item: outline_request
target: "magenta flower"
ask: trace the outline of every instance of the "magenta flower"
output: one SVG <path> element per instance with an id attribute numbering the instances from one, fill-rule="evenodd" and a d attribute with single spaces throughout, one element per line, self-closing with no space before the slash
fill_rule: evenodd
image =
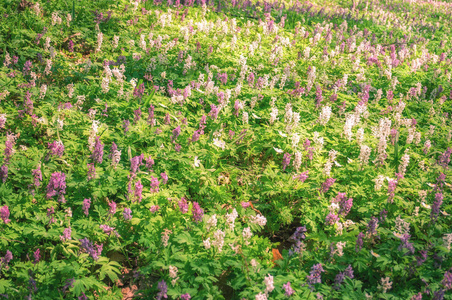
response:
<path id="1" fill-rule="evenodd" d="M 291 283 L 289 282 L 285 283 L 287 284 L 283 284 L 283 288 L 285 291 L 285 296 L 289 297 L 294 294 L 294 290 L 291 287 Z"/>
<path id="2" fill-rule="evenodd" d="M 291 154 L 287 153 L 285 153 L 283 158 L 282 167 L 283 165 L 283 170 L 285 170 L 287 166 L 289 166 L 291 158 Z"/>
<path id="3" fill-rule="evenodd" d="M 72 230 L 71 232 L 71 227 L 67 227 L 69 228 L 65 228 L 63 232 L 63 235 L 60 236 L 60 240 L 64 242 L 64 241 L 71 240 L 71 236 Z"/>
<path id="4" fill-rule="evenodd" d="M 188 210 L 189 206 L 187 201 L 185 197 L 182 197 L 180 201 L 178 203 L 180 211 L 184 214 L 188 212 Z"/>
<path id="5" fill-rule="evenodd" d="M 32 174 L 34 178 L 34 185 L 37 189 L 40 185 L 42 180 L 42 176 L 41 167 L 39 164 L 38 167 L 36 169 L 32 170 Z"/>
<path id="6" fill-rule="evenodd" d="M 154 213 L 156 212 L 161 208 L 157 205 L 152 205 L 149 210 L 150 210 L 151 213 Z"/>
<path id="7" fill-rule="evenodd" d="M 204 213 L 203 209 L 199 206 L 198 202 L 193 202 L 192 212 L 194 221 L 197 223 L 201 221 Z"/>
<path id="8" fill-rule="evenodd" d="M 155 193 L 159 192 L 159 183 L 158 179 L 152 176 L 151 177 L 151 193 Z"/>
<path id="9" fill-rule="evenodd" d="M 167 174 L 163 172 L 163 173 L 160 174 L 163 182 L 161 183 L 166 184 L 168 182 L 168 178 Z"/>
<path id="10" fill-rule="evenodd" d="M 142 194 L 143 186 L 140 179 L 138 179 L 138 180 L 135 184 L 134 196 L 134 200 L 131 202 L 137 202 L 135 201 L 141 202 L 142 198 Z"/>
<path id="11" fill-rule="evenodd" d="M 9 207 L 5 205 L 6 206 L 0 207 L 0 217 L 5 224 L 7 224 L 12 221 L 9 218 L 10 214 Z"/>
<path id="12" fill-rule="evenodd" d="M 65 203 L 64 195 L 66 192 L 66 183 L 65 181 L 66 177 L 64 173 L 62 172 L 54 172 L 53 174 L 52 172 L 47 189 L 47 199 L 49 199 L 57 195 L 59 198 L 58 200 L 63 203 Z"/>
<path id="13" fill-rule="evenodd" d="M 90 215 L 89 214 L 89 210 L 91 202 L 91 198 L 87 199 L 84 199 L 83 203 L 83 207 L 82 208 L 86 216 Z"/>
<path id="14" fill-rule="evenodd" d="M 252 204 L 249 202 L 241 202 L 241 206 L 245 209 L 247 208 Z"/>
<path id="15" fill-rule="evenodd" d="M 114 215 L 116 212 L 117 204 L 113 201 L 109 203 L 109 206 L 110 208 L 108 213 L 111 215 Z"/>
<path id="16" fill-rule="evenodd" d="M 40 254 L 40 250 L 39 248 L 34 252 L 33 257 L 34 255 L 34 264 L 38 263 L 39 262 L 41 257 Z"/>
<path id="17" fill-rule="evenodd" d="M 60 141 L 55 141 L 53 142 L 48 144 L 48 148 L 50 151 L 50 153 L 51 155 L 61 157 L 63 154 L 64 150 L 64 146 L 62 142 Z"/>

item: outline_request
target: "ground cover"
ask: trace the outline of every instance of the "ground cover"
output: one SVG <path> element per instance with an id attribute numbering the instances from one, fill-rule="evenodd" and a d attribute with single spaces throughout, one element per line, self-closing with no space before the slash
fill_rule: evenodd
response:
<path id="1" fill-rule="evenodd" d="M 451 179 L 452 129 L 451 49 L 452 4 L 445 2 L 401 1 L 206 1 L 47 1 L 5 0 L 0 9 L 0 152 L 0 299 L 253 299 L 452 299 L 452 258 Z"/>

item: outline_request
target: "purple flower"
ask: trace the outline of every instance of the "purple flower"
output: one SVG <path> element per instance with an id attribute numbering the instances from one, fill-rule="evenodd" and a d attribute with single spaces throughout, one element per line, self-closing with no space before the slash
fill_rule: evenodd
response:
<path id="1" fill-rule="evenodd" d="M 8 166 L 9 165 L 5 164 L 0 167 L 0 178 L 1 178 L 3 183 L 5 183 L 7 179 L 8 175 Z"/>
<path id="2" fill-rule="evenodd" d="M 443 278 L 442 282 L 441 282 L 445 289 L 448 290 L 452 289 L 452 272 L 450 271 L 446 271 Z"/>
<path id="3" fill-rule="evenodd" d="M 63 235 L 60 236 L 60 240 L 63 241 L 71 240 L 71 234 L 72 232 L 71 227 L 67 227 L 69 228 L 65 228 L 63 232 Z"/>
<path id="4" fill-rule="evenodd" d="M 393 198 L 394 200 L 395 193 L 394 193 L 397 186 L 398 181 L 396 180 L 391 179 L 389 180 L 388 181 L 388 203 L 393 203 Z"/>
<path id="5" fill-rule="evenodd" d="M 367 228 L 367 232 L 368 230 L 369 235 L 373 235 L 376 234 L 376 229 L 379 223 L 377 218 L 372 216 L 368 223 Z"/>
<path id="6" fill-rule="evenodd" d="M 413 254 L 414 254 L 415 251 L 413 243 L 410 243 L 409 240 L 411 236 L 408 234 L 403 234 L 402 238 L 401 239 L 401 244 L 398 248 L 399 251 L 403 250 L 401 249 L 406 249 Z"/>
<path id="7" fill-rule="evenodd" d="M 172 132 L 173 133 L 172 140 L 174 142 L 180 134 L 181 133 L 181 129 L 180 124 L 179 126 L 175 128 Z"/>
<path id="8" fill-rule="evenodd" d="M 192 212 L 194 221 L 197 223 L 201 221 L 204 213 L 203 209 L 199 206 L 198 202 L 193 202 Z"/>
<path id="9" fill-rule="evenodd" d="M 39 248 L 34 252 L 33 257 L 34 255 L 34 264 L 38 263 L 39 262 L 41 257 L 40 254 L 40 250 Z"/>
<path id="10" fill-rule="evenodd" d="M 361 231 L 358 235 L 356 242 L 355 251 L 358 252 L 362 249 L 363 245 L 363 239 L 365 235 L 364 235 Z"/>
<path id="11" fill-rule="evenodd" d="M 115 233 L 116 236 L 119 237 L 121 236 L 115 231 L 115 227 L 113 227 L 106 225 L 100 225 L 99 228 L 103 230 L 105 234 L 110 235 L 112 234 L 110 233 Z"/>
<path id="12" fill-rule="evenodd" d="M 78 297 L 78 300 L 88 300 L 88 298 L 85 293 L 82 292 L 82 295 Z"/>
<path id="13" fill-rule="evenodd" d="M 195 142 L 199 140 L 200 136 L 200 130 L 196 130 L 196 132 L 195 130 L 190 141 L 193 142 Z"/>
<path id="14" fill-rule="evenodd" d="M 7 250 L 5 256 L 2 258 L 0 258 L 0 272 L 2 268 L 3 267 L 8 267 L 9 262 L 13 259 L 13 255 L 12 255 L 11 251 Z"/>
<path id="15" fill-rule="evenodd" d="M 412 296 L 411 300 L 422 300 L 422 294 L 420 291 L 419 293 L 413 296 Z"/>
<path id="16" fill-rule="evenodd" d="M 95 140 L 95 142 L 92 155 L 92 159 L 96 162 L 100 164 L 103 160 L 103 154 L 104 144 L 100 141 L 100 137 L 98 135 Z"/>
<path id="17" fill-rule="evenodd" d="M 444 168 L 445 169 L 447 169 L 449 164 L 451 160 L 452 148 L 450 147 L 448 147 L 444 154 L 440 155 L 439 159 L 438 160 L 438 164 Z M 452 90 L 451 92 L 451 98 L 452 96 Z"/>
<path id="18" fill-rule="evenodd" d="M 241 202 L 241 206 L 245 209 L 247 208 L 252 204 L 249 202 Z"/>
<path id="19" fill-rule="evenodd" d="M 141 99 L 143 95 L 145 90 L 144 83 L 142 83 L 134 89 L 133 96 L 138 98 Z"/>
<path id="20" fill-rule="evenodd" d="M 88 181 L 93 180 L 91 179 L 95 179 L 96 173 L 96 171 L 94 163 L 88 163 L 87 166 L 88 170 L 87 177 Z"/>
<path id="21" fill-rule="evenodd" d="M 431 219 L 433 222 L 437 222 L 436 221 L 440 212 L 440 206 L 442 205 L 443 201 L 443 194 L 441 193 L 436 193 L 435 198 L 435 202 L 432 204 L 431 209 Z"/>
<path id="22" fill-rule="evenodd" d="M 33 115 L 33 102 L 31 98 L 31 93 L 28 91 L 27 91 L 25 96 L 24 97 L 24 102 L 25 112 L 31 116 Z"/>
<path id="23" fill-rule="evenodd" d="M 167 293 L 167 285 L 165 281 L 163 280 L 159 282 L 158 283 L 158 287 L 157 287 L 159 291 L 157 294 L 157 300 L 161 300 L 163 298 L 167 299 L 168 298 Z"/>
<path id="24" fill-rule="evenodd" d="M 24 75 L 28 75 L 30 73 L 32 66 L 32 62 L 29 60 L 27 60 L 24 65 L 23 69 L 23 73 Z"/>
<path id="25" fill-rule="evenodd" d="M 161 183 L 166 184 L 168 182 L 168 178 L 167 174 L 163 172 L 163 173 L 160 174 L 161 177 L 163 182 Z"/>
<path id="26" fill-rule="evenodd" d="M 217 119 L 219 111 L 218 107 L 216 105 L 212 104 L 211 105 L 211 110 L 209 114 L 209 115 L 213 120 Z"/>
<path id="27" fill-rule="evenodd" d="M 114 215 L 116 212 L 117 204 L 113 201 L 109 203 L 109 206 L 110 208 L 108 213 L 111 215 Z"/>
<path id="28" fill-rule="evenodd" d="M 39 166 L 35 169 L 30 171 L 33 176 L 33 183 L 36 188 L 37 188 L 41 185 L 42 177 L 41 169 L 41 165 L 37 165 Z"/>
<path id="29" fill-rule="evenodd" d="M 325 182 L 322 185 L 321 191 L 324 193 L 326 193 L 334 183 L 337 180 L 333 178 L 327 178 Z"/>
<path id="30" fill-rule="evenodd" d="M 5 224 L 8 224 L 11 220 L 9 218 L 10 214 L 9 207 L 5 205 L 6 206 L 0 207 L 0 217 Z"/>
<path id="31" fill-rule="evenodd" d="M 46 193 L 47 199 L 53 198 L 51 197 L 58 195 L 59 197 L 59 201 L 63 203 L 65 203 L 64 195 L 66 192 L 66 183 L 65 181 L 66 177 L 64 173 L 62 172 L 54 172 L 53 174 L 52 172 L 47 188 L 47 195 Z"/>
<path id="32" fill-rule="evenodd" d="M 283 158 L 282 167 L 283 165 L 283 170 L 285 170 L 287 166 L 289 166 L 291 158 L 291 154 L 287 153 L 285 153 Z"/>
<path id="33" fill-rule="evenodd" d="M 283 288 L 285 291 L 285 296 L 289 297 L 294 294 L 294 290 L 291 287 L 291 283 L 289 282 L 285 283 L 287 284 L 283 284 Z"/>
<path id="34" fill-rule="evenodd" d="M 191 299 L 191 295 L 190 297 L 189 293 L 185 293 L 187 294 L 183 294 L 179 297 L 181 297 L 181 300 L 190 300 Z"/>
<path id="35" fill-rule="evenodd" d="M 166 125 L 170 125 L 171 122 L 169 113 L 166 113 L 165 117 L 164 118 L 164 122 Z"/>
<path id="36" fill-rule="evenodd" d="M 10 159 L 14 152 L 14 150 L 13 148 L 16 142 L 16 136 L 12 134 L 7 134 L 7 137 L 5 142 L 4 157 L 5 155 L 4 162 L 7 163 L 8 163 Z"/>
<path id="37" fill-rule="evenodd" d="M 48 143 L 48 148 L 50 151 L 50 153 L 51 155 L 61 157 L 63 154 L 65 148 L 64 147 L 63 143 L 60 141 L 55 141 L 51 143 Z"/>
<path id="38" fill-rule="evenodd" d="M 189 206 L 187 201 L 185 197 L 182 197 L 180 201 L 178 202 L 179 208 L 183 215 L 184 214 L 188 212 L 188 210 Z"/>
<path id="39" fill-rule="evenodd" d="M 82 208 L 86 216 L 90 215 L 89 214 L 89 210 L 91 203 L 91 198 L 87 198 L 89 199 L 84 199 L 83 202 L 83 206 Z"/>
<path id="40" fill-rule="evenodd" d="M 133 157 L 131 160 L 131 171 L 132 175 L 135 175 L 137 172 L 139 168 L 142 164 L 143 158 L 144 160 L 144 156 L 142 153 L 141 155 Z"/>
<path id="41" fill-rule="evenodd" d="M 326 218 L 325 223 L 329 225 L 334 225 L 338 220 L 339 222 L 339 217 L 337 215 L 330 213 L 329 213 Z"/>
<path id="42" fill-rule="evenodd" d="M 116 142 L 112 142 L 112 146 L 110 148 L 110 152 L 108 156 L 109 159 L 112 159 L 114 157 L 115 151 L 117 151 L 118 148 L 116 144 L 114 143 Z"/>
<path id="43" fill-rule="evenodd" d="M 155 193 L 159 192 L 159 183 L 158 178 L 151 176 L 151 193 Z"/>
<path id="44" fill-rule="evenodd" d="M 80 240 L 81 244 L 80 247 L 84 250 L 85 250 L 96 262 L 101 254 L 103 248 L 103 244 L 97 245 L 99 244 L 94 244 L 86 238 Z"/>
<path id="45" fill-rule="evenodd" d="M 345 279 L 347 277 L 351 279 L 353 279 L 354 278 L 353 269 L 350 264 L 345 270 L 344 272 L 340 272 L 336 275 L 335 282 L 335 288 L 338 289 Z"/>
<path id="46" fill-rule="evenodd" d="M 297 179 L 301 182 L 303 183 L 307 180 L 309 176 L 308 175 L 309 171 L 307 169 L 307 171 L 300 173 L 302 174 L 297 175 L 293 175 L 293 177 L 292 177 L 294 180 Z"/>
<path id="47" fill-rule="evenodd" d="M 55 220 L 53 215 L 55 214 L 55 211 L 53 206 L 47 209 L 47 217 L 49 217 L 50 218 L 49 223 L 50 224 L 56 223 L 55 222 Z"/>
<path id="48" fill-rule="evenodd" d="M 123 123 L 124 134 L 126 134 L 129 130 L 130 121 L 128 120 L 124 120 Z"/>
<path id="49" fill-rule="evenodd" d="M 145 167 L 149 170 L 147 171 L 152 172 L 152 168 L 154 164 L 154 161 L 150 155 L 146 160 L 146 164 Z"/>
<path id="50" fill-rule="evenodd" d="M 72 53 L 73 51 L 74 53 L 74 42 L 71 40 L 69 40 L 68 45 L 68 51 Z"/>
<path id="51" fill-rule="evenodd" d="M 137 202 L 135 201 L 141 202 L 142 198 L 142 194 L 143 186 L 140 179 L 138 179 L 138 180 L 135 184 L 134 196 L 134 200 L 131 202 Z"/>
<path id="52" fill-rule="evenodd" d="M 132 212 L 130 208 L 125 208 L 123 212 L 123 216 L 126 221 L 128 221 L 132 219 Z"/>
<path id="53" fill-rule="evenodd" d="M 151 206 L 149 210 L 150 210 L 151 213 L 153 213 L 157 212 L 160 208 L 158 205 L 154 205 L 152 206 Z"/>
<path id="54" fill-rule="evenodd" d="M 314 290 L 314 285 L 318 283 L 321 283 L 321 273 L 324 272 L 324 271 L 321 264 L 319 263 L 320 264 L 313 265 L 310 272 L 310 275 L 307 276 L 307 282 L 309 286 L 312 291 Z"/>
<path id="55" fill-rule="evenodd" d="M 307 232 L 306 226 L 302 226 L 297 228 L 294 234 L 289 238 L 296 241 L 303 239 L 303 241 L 306 237 L 305 233 Z"/>
<path id="56" fill-rule="evenodd" d="M 134 111 L 134 123 L 136 124 L 141 118 L 141 110 L 140 108 Z"/>
<path id="57" fill-rule="evenodd" d="M 421 255 L 416 257 L 417 262 L 417 266 L 421 266 L 427 259 L 428 255 L 426 254 L 428 254 L 427 250 L 420 250 L 419 252 L 420 254 Z"/>
<path id="58" fill-rule="evenodd" d="M 379 221 L 380 223 L 384 223 L 386 219 L 388 212 L 388 210 L 387 212 L 384 208 L 381 212 L 380 210 L 380 214 Z"/>

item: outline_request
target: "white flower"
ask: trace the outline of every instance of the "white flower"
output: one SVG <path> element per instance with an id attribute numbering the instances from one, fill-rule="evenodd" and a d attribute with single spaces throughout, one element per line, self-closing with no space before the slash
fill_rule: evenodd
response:
<path id="1" fill-rule="evenodd" d="M 209 239 L 203 241 L 204 246 L 206 249 L 210 249 L 211 247 L 210 238 L 207 238 Z"/>
<path id="2" fill-rule="evenodd" d="M 274 150 L 278 153 L 280 153 L 278 154 L 285 152 L 281 149 L 273 147 Z"/>
<path id="3" fill-rule="evenodd" d="M 272 292 L 274 289 L 275 288 L 273 284 L 273 276 L 272 276 L 269 274 L 265 277 L 264 282 L 266 286 L 266 292 Z"/>
<path id="4" fill-rule="evenodd" d="M 223 141 L 219 139 L 215 138 L 214 137 L 213 144 L 216 146 L 224 150 L 226 145 L 227 144 Z"/>
<path id="5" fill-rule="evenodd" d="M 199 167 L 200 165 L 200 159 L 199 161 L 198 156 L 195 156 L 194 161 L 193 167 L 194 166 L 195 167 Z"/>

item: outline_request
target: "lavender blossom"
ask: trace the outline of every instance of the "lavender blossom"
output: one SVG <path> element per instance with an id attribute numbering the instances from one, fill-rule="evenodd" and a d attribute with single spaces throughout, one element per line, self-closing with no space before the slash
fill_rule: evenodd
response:
<path id="1" fill-rule="evenodd" d="M 81 245 L 80 246 L 83 250 L 89 254 L 96 262 L 101 254 L 103 248 L 103 244 L 97 245 L 99 244 L 94 244 L 86 238 L 80 240 Z"/>
<path id="2" fill-rule="evenodd" d="M 327 178 L 325 182 L 322 185 L 321 191 L 324 193 L 326 193 L 334 183 L 337 180 L 333 178 Z"/>
<path id="3" fill-rule="evenodd" d="M 199 223 L 202 219 L 204 212 L 204 210 L 199 206 L 198 202 L 193 202 L 192 212 L 194 221 L 197 223 Z"/>
<path id="4" fill-rule="evenodd" d="M 39 248 L 34 252 L 33 257 L 34 255 L 34 264 L 38 263 L 39 262 L 41 257 L 40 254 L 40 250 Z"/>
<path id="5" fill-rule="evenodd" d="M 3 183 L 5 183 L 8 177 L 8 166 L 9 165 L 5 164 L 0 167 L 0 179 L 1 179 Z"/>
<path id="6" fill-rule="evenodd" d="M 364 235 L 361 231 L 358 235 L 356 242 L 355 251 L 358 252 L 362 249 L 363 245 L 363 239 L 365 235 Z"/>
<path id="7" fill-rule="evenodd" d="M 88 170 L 87 177 L 88 181 L 93 180 L 91 179 L 95 179 L 96 173 L 96 171 L 94 163 L 88 163 L 87 166 Z"/>
<path id="8" fill-rule="evenodd" d="M 142 194 L 143 186 L 140 179 L 137 179 L 139 180 L 135 183 L 134 196 L 134 200 L 131 202 L 141 202 L 142 198 Z"/>
<path id="9" fill-rule="evenodd" d="M 130 208 L 125 208 L 123 212 L 123 216 L 126 221 L 130 221 L 132 218 L 132 212 Z"/>
<path id="10" fill-rule="evenodd" d="M 49 199 L 57 195 L 59 196 L 58 200 L 63 203 L 65 203 L 64 195 L 66 192 L 66 175 L 62 172 L 54 172 L 53 174 L 52 172 L 47 188 L 47 199 Z"/>
<path id="11" fill-rule="evenodd" d="M 157 300 L 161 300 L 163 298 L 167 299 L 168 298 L 167 293 L 167 285 L 165 281 L 163 280 L 159 282 L 158 283 L 158 287 L 157 287 L 159 291 L 157 294 Z"/>
<path id="12" fill-rule="evenodd" d="M 163 184 L 167 184 L 168 180 L 168 177 L 166 173 L 164 172 L 160 174 L 161 178 L 162 178 L 162 182 Z"/>
<path id="13" fill-rule="evenodd" d="M 324 269 L 323 269 L 321 264 L 319 263 L 320 264 L 313 265 L 310 272 L 310 275 L 307 276 L 307 282 L 312 292 L 314 289 L 314 285 L 318 283 L 321 283 L 321 273 L 324 272 Z"/>
<path id="14" fill-rule="evenodd" d="M 160 182 L 159 184 L 158 178 L 151 176 L 151 193 L 155 193 L 159 192 L 159 186 Z"/>
<path id="15" fill-rule="evenodd" d="M 283 165 L 283 170 L 285 170 L 287 166 L 289 166 L 291 158 L 291 154 L 287 153 L 285 153 L 283 158 L 282 167 Z"/>
<path id="16" fill-rule="evenodd" d="M 91 203 L 91 198 L 87 198 L 89 199 L 84 199 L 83 202 L 83 206 L 82 208 L 86 216 L 90 215 L 89 214 L 89 210 Z"/>
<path id="17" fill-rule="evenodd" d="M 64 229 L 63 233 L 64 234 L 60 236 L 60 240 L 64 242 L 68 240 L 71 240 L 71 235 L 72 231 L 70 225 L 69 227 Z"/>
<path id="18" fill-rule="evenodd" d="M 185 197 L 182 197 L 180 201 L 178 203 L 179 208 L 182 214 L 184 214 L 188 212 L 189 206 L 187 201 Z"/>
<path id="19" fill-rule="evenodd" d="M 93 149 L 92 156 L 91 156 L 94 161 L 100 164 L 103 160 L 103 154 L 104 144 L 100 141 L 100 137 L 98 135 L 95 140 L 94 148 Z"/>
<path id="20" fill-rule="evenodd" d="M 53 156 L 56 156 L 61 157 L 63 154 L 65 148 L 64 147 L 63 143 L 60 141 L 55 141 L 51 143 L 48 143 L 48 149 L 50 150 L 50 154 Z"/>
<path id="21" fill-rule="evenodd" d="M 291 288 L 291 283 L 289 282 L 285 283 L 287 284 L 283 284 L 283 288 L 285 291 L 285 296 L 289 297 L 293 295 L 295 291 Z"/>
<path id="22" fill-rule="evenodd" d="M 437 219 L 440 212 L 440 206 L 442 205 L 443 201 L 443 194 L 441 193 L 436 193 L 435 197 L 435 201 L 432 206 L 431 209 L 431 218 L 432 222 L 436 222 Z"/>

